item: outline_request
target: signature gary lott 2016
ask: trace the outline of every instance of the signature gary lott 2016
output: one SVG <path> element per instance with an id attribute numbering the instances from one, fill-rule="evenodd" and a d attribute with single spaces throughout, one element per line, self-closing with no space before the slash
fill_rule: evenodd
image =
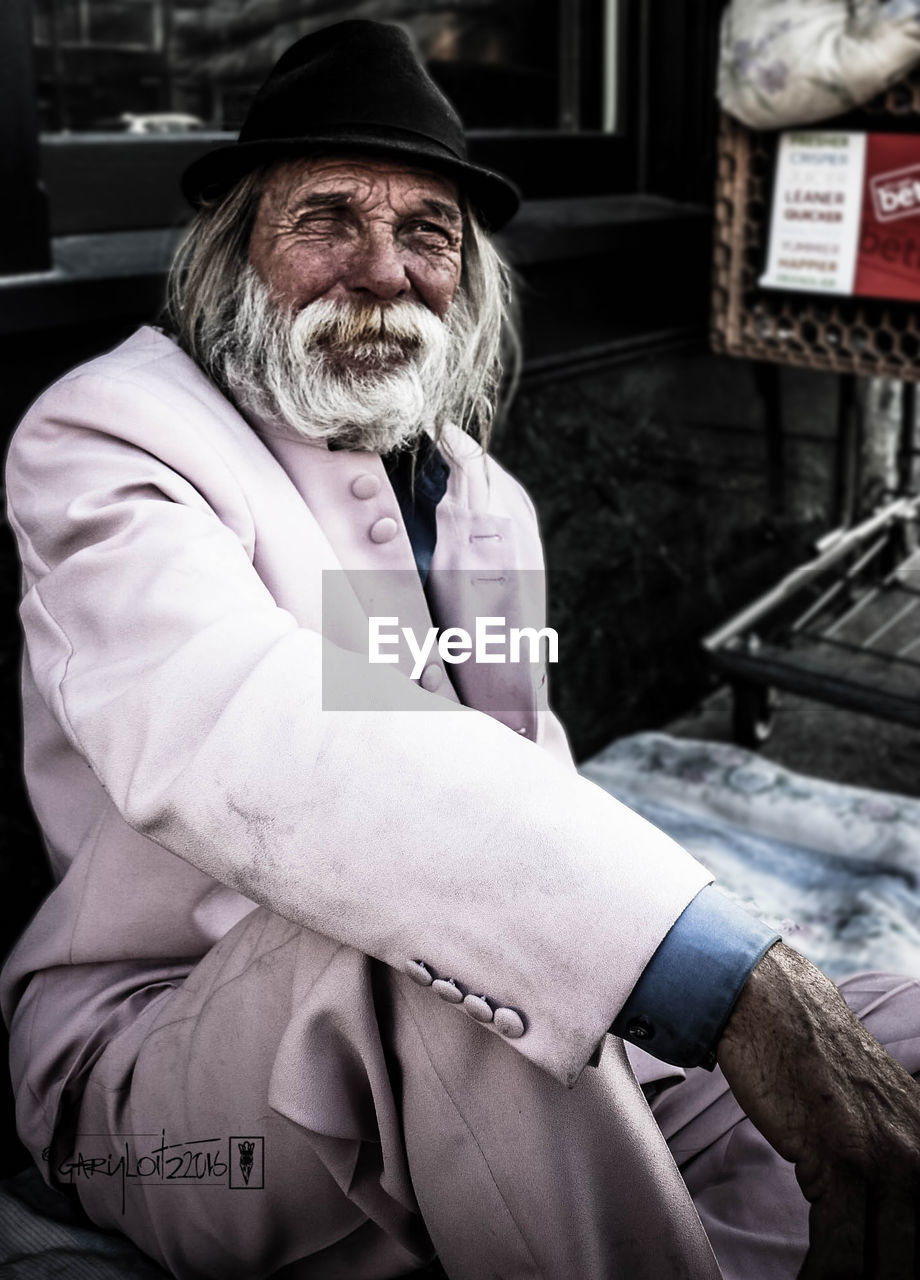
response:
<path id="1" fill-rule="evenodd" d="M 251 1135 L 175 1141 L 167 1141 L 166 1129 L 154 1134 L 78 1134 L 73 1155 L 58 1162 L 54 1172 L 63 1180 L 75 1185 L 81 1180 L 109 1178 L 119 1180 L 123 1214 L 128 1186 L 141 1182 L 146 1186 L 176 1186 L 181 1185 L 218 1186 L 230 1189 L 259 1190 L 264 1188 L 264 1137 Z"/>

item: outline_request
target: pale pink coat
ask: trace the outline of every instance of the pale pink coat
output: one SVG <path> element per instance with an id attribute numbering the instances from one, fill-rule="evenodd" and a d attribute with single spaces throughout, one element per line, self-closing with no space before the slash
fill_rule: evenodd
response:
<path id="1" fill-rule="evenodd" d="M 146 327 L 114 351 L 64 377 L 32 407 L 14 437 L 8 463 L 8 502 L 24 565 L 26 773 L 58 884 L 8 962 L 3 977 L 5 1013 L 11 1019 L 30 974 L 57 965 L 86 965 L 86 996 L 65 1009 L 31 1009 L 13 1026 L 13 1066 L 23 1136 L 35 1152 L 49 1140 L 64 1083 L 137 1008 L 136 988 L 185 972 L 256 903 L 399 968 L 416 958 L 521 1015 L 526 1031 L 510 1045 L 569 1086 L 578 1078 L 664 934 L 710 876 L 689 854 L 574 771 L 563 734 L 527 673 L 510 667 L 502 723 L 488 714 L 493 691 L 454 667 L 465 710 L 447 677 L 434 694 L 391 666 L 372 669 L 379 697 L 409 698 L 413 710 L 324 712 L 321 703 L 320 575 L 323 569 L 405 570 L 413 584 L 404 608 L 431 625 L 395 497 L 378 455 L 327 449 L 271 428 L 255 430 L 166 335 Z M 435 568 L 510 572 L 543 564 L 534 510 L 522 488 L 466 436 L 449 429 L 449 489 L 439 508 Z M 336 646 L 325 644 L 325 659 L 357 682 L 367 675 L 348 622 Z M 400 526 L 390 541 L 374 542 L 369 530 L 388 516 Z M 445 598 L 439 621 L 455 622 L 471 603 Z M 375 496 L 357 497 L 352 482 L 369 474 L 381 482 Z M 111 978 L 96 961 L 129 962 Z"/>

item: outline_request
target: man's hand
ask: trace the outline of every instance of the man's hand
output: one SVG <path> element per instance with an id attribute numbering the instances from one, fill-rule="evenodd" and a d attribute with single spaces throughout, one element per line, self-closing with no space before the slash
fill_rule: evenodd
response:
<path id="1" fill-rule="evenodd" d="M 743 990 L 718 1047 L 718 1061 L 739 1104 L 778 1153 L 795 1165 L 796 1177 L 811 1207 L 809 1223 L 810 1246 L 798 1280 L 918 1280 L 920 1276 L 920 1086 L 860 1024 L 832 983 L 798 953 L 777 942 L 756 967 Z"/>

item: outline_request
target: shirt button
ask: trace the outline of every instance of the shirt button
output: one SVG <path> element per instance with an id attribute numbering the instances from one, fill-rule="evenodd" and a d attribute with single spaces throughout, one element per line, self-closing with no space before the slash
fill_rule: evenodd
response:
<path id="1" fill-rule="evenodd" d="M 417 960 L 409 960 L 404 967 L 407 974 L 414 981 L 422 986 L 431 986 L 433 979 L 432 975 L 425 964 Z"/>
<path id="2" fill-rule="evenodd" d="M 522 1018 L 514 1009 L 500 1007 L 494 1011 L 494 1025 L 496 1030 L 505 1037 L 512 1039 L 520 1038 L 524 1033 L 524 1026 Z"/>
<path id="3" fill-rule="evenodd" d="M 380 489 L 380 482 L 377 477 L 369 473 L 365 473 L 356 477 L 351 484 L 351 491 L 356 498 L 363 499 L 369 499 L 377 495 Z"/>
<path id="4" fill-rule="evenodd" d="M 437 993 L 439 997 L 450 1003 L 458 1004 L 463 1001 L 463 994 L 457 986 L 453 979 L 436 979 L 432 985 L 432 989 Z"/>
<path id="5" fill-rule="evenodd" d="M 387 543 L 396 536 L 398 529 L 397 521 L 390 517 L 383 517 L 372 525 L 369 531 L 370 538 L 374 543 L 379 544 Z"/>
<path id="6" fill-rule="evenodd" d="M 639 1016 L 630 1020 L 627 1026 L 627 1033 L 631 1039 L 642 1041 L 650 1040 L 654 1035 L 654 1027 L 650 1020 L 643 1016 Z"/>
<path id="7" fill-rule="evenodd" d="M 439 688 L 443 680 L 443 671 L 439 666 L 432 664 L 425 669 L 421 675 L 420 682 L 423 688 L 428 691 L 434 692 Z"/>

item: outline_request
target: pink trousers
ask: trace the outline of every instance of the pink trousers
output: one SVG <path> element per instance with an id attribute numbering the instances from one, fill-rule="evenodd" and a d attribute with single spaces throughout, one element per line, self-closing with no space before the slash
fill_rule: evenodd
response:
<path id="1" fill-rule="evenodd" d="M 78 1113 L 51 1153 L 57 1177 L 73 1182 L 88 1213 L 100 1225 L 124 1232 L 177 1277 L 254 1280 L 272 1275 L 371 1280 L 403 1275 L 437 1255 L 451 1280 L 573 1280 L 718 1280 L 720 1269 L 727 1280 L 793 1280 L 805 1250 L 808 1211 L 788 1164 L 777 1157 L 739 1110 L 719 1072 L 693 1071 L 649 1106 L 630 1069 L 620 1041 L 609 1037 L 600 1063 L 568 1091 L 504 1042 L 406 978 L 367 957 L 258 908 L 216 945 L 182 985 L 159 994 L 105 1049 L 88 1076 Z M 845 983 L 843 990 L 866 1024 L 914 1072 L 920 1071 L 920 987 L 914 982 L 871 974 Z"/>

